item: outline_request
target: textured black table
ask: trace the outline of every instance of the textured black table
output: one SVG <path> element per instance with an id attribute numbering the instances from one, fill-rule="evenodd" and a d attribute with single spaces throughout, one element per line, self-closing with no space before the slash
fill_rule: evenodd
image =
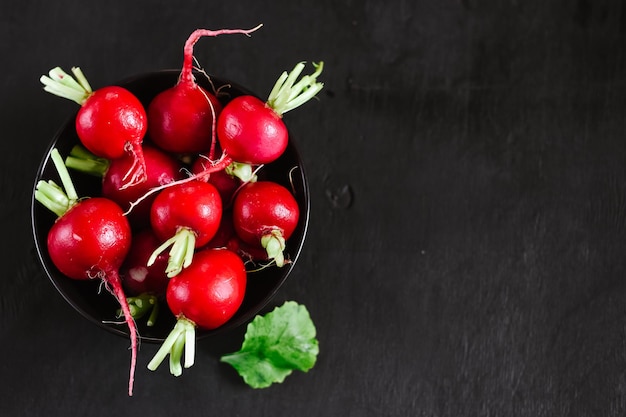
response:
<path id="1" fill-rule="evenodd" d="M 149 1 L 90 3 L 75 1 L 6 0 L 0 4 L 1 106 L 0 210 L 3 229 L 0 289 L 0 414 L 4 416 L 220 415 L 237 416 L 623 416 L 626 399 L 626 43 L 626 3 L 617 1 L 482 1 L 478 0 L 270 2 Z M 295 373 L 279 386 L 252 391 L 218 357 L 239 347 L 243 330 L 200 342 L 195 366 L 176 379 L 163 367 L 153 374 L 144 367 L 158 346 L 142 344 L 134 397 L 126 397 L 128 340 L 102 331 L 77 314 L 57 294 L 37 263 L 30 231 L 29 210 L 34 173 L 52 135 L 77 106 L 42 92 L 38 78 L 53 66 L 81 66 L 95 87 L 144 71 L 181 66 L 183 40 L 196 28 L 252 27 L 261 22 L 266 25 L 251 38 L 227 37 L 200 40 L 195 55 L 207 71 L 234 79 L 260 93 L 268 92 L 278 74 L 301 60 L 325 60 L 325 90 L 318 100 L 285 116 L 306 161 L 311 183 L 312 216 L 305 248 L 292 276 L 273 301 L 294 300 L 306 304 L 317 326 L 321 352 L 316 366 L 307 374 Z"/>

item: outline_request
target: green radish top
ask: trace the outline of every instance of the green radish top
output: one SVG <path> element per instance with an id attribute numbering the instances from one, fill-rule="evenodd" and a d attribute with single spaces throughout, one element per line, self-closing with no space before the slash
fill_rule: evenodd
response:
<path id="1" fill-rule="evenodd" d="M 35 199 L 58 216 L 63 216 L 72 206 L 78 202 L 79 198 L 76 191 L 68 171 L 64 163 L 63 159 L 58 150 L 55 148 L 51 151 L 50 156 L 59 174 L 63 187 L 59 186 L 52 180 L 47 181 L 41 180 L 37 183 L 35 194 Z"/>
<path id="2" fill-rule="evenodd" d="M 41 83 L 44 84 L 44 90 L 57 96 L 71 100 L 82 106 L 87 99 L 93 92 L 93 90 L 83 73 L 79 67 L 72 67 L 71 70 L 75 78 L 68 74 L 59 67 L 55 67 L 49 71 L 49 76 L 43 75 L 40 79 Z"/>
<path id="3" fill-rule="evenodd" d="M 324 84 L 316 80 L 321 73 L 323 69 L 323 62 L 312 63 L 316 70 L 312 74 L 303 76 L 298 82 L 295 82 L 305 67 L 305 62 L 298 63 L 290 73 L 283 72 L 275 84 L 268 97 L 267 103 L 277 114 L 281 115 L 300 106 L 310 100 L 323 88 Z"/>
<path id="4" fill-rule="evenodd" d="M 75 145 L 71 150 L 68 156 L 66 157 L 65 162 L 66 167 L 100 178 L 104 176 L 108 170 L 111 164 L 109 159 L 99 157 L 92 153 L 83 146 L 81 145 Z"/>

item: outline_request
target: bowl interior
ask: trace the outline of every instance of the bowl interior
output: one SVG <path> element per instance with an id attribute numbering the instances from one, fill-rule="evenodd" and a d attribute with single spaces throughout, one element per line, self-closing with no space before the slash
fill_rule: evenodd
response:
<path id="1" fill-rule="evenodd" d="M 53 138 L 36 174 L 31 207 L 32 228 L 36 249 L 44 270 L 55 287 L 68 303 L 87 319 L 110 332 L 127 337 L 128 330 L 122 319 L 116 317 L 117 301 L 102 285 L 99 280 L 81 281 L 70 279 L 59 272 L 50 259 L 46 245 L 48 231 L 57 217 L 34 199 L 34 189 L 39 180 L 59 180 L 49 152 L 56 147 L 63 156 L 67 155 L 73 146 L 79 143 L 74 126 L 75 114 L 61 128 Z M 281 184 L 293 190 L 301 212 L 298 226 L 288 241 L 285 256 L 292 261 L 281 268 L 272 266 L 249 274 L 246 293 L 243 303 L 233 318 L 220 328 L 213 330 L 197 329 L 197 338 L 218 334 L 248 322 L 269 302 L 292 271 L 303 245 L 309 218 L 309 189 L 302 160 L 290 136 L 289 144 L 284 154 L 276 161 L 262 168 L 263 177 Z M 146 107 L 158 93 L 176 84 L 180 70 L 163 70 L 133 77 L 117 83 L 133 92 Z M 156 324 L 151 327 L 145 326 L 145 320 L 137 320 L 141 340 L 151 342 L 162 342 L 175 324 L 175 318 L 167 308 L 161 308 Z M 71 175 L 79 196 L 83 197 L 99 195 L 101 187 L 100 179 L 73 171 Z M 241 95 L 253 93 L 229 81 L 210 76 L 213 86 L 228 94 L 222 101 Z M 205 75 L 196 74 L 197 82 L 211 92 L 211 87 Z"/>

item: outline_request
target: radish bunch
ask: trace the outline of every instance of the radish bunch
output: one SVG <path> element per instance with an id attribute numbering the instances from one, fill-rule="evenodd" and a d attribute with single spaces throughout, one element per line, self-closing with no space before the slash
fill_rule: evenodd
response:
<path id="1" fill-rule="evenodd" d="M 245 94 L 234 98 L 217 90 L 205 89 L 196 82 L 195 76 L 204 72 L 193 72 L 193 46 L 201 37 L 225 34 L 249 34 L 259 27 L 248 30 L 195 30 L 185 44 L 182 69 L 177 83 L 153 96 L 141 100 L 124 87 L 110 86 L 93 91 L 80 69 L 72 69 L 74 78 L 57 67 L 40 79 L 48 92 L 73 100 L 81 105 L 76 117 L 75 127 L 79 141 L 64 161 L 55 148 L 51 155 L 66 191 L 51 181 L 38 183 L 37 200 L 60 217 L 49 230 L 48 251 L 53 263 L 61 273 L 72 279 L 101 279 L 119 301 L 120 311 L 130 330 L 132 353 L 129 392 L 132 396 L 138 332 L 135 321 L 149 314 L 148 326 L 154 323 L 160 304 L 176 318 L 176 324 L 147 368 L 154 370 L 170 354 L 170 372 L 177 376 L 194 363 L 195 329 L 211 330 L 222 326 L 234 316 L 243 303 L 249 277 L 260 265 L 281 267 L 290 262 L 284 251 L 300 220 L 300 208 L 292 190 L 265 176 L 264 171 L 286 151 L 289 135 L 281 115 L 314 97 L 324 86 L 316 80 L 323 69 L 322 63 L 314 64 L 315 73 L 299 78 L 305 66 L 299 62 L 293 70 L 280 76 L 266 101 Z M 80 200 L 72 187 L 66 168 L 101 178 L 101 187 L 88 199 Z"/>

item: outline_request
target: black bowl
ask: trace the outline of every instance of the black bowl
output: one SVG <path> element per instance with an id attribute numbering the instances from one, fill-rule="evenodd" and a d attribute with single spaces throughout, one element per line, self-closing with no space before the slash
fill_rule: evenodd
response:
<path id="1" fill-rule="evenodd" d="M 110 293 L 102 288 L 100 280 L 73 280 L 61 274 L 51 261 L 46 246 L 47 233 L 57 217 L 34 199 L 34 189 L 39 180 L 59 180 L 49 152 L 56 147 L 64 157 L 79 141 L 74 128 L 75 113 L 61 128 L 52 140 L 38 170 L 35 181 L 31 209 L 32 229 L 36 248 L 44 270 L 57 290 L 72 307 L 93 323 L 117 335 L 129 337 L 128 328 L 116 315 L 118 303 Z M 197 337 L 202 338 L 224 332 L 246 323 L 254 317 L 273 297 L 292 271 L 303 245 L 308 224 L 310 207 L 308 184 L 302 160 L 290 136 L 289 144 L 285 152 L 278 160 L 264 166 L 262 171 L 264 178 L 280 183 L 294 190 L 301 214 L 298 226 L 288 241 L 285 256 L 292 261 L 281 268 L 273 266 L 249 274 L 245 298 L 237 313 L 224 325 L 214 330 L 197 329 Z M 146 107 L 158 93 L 174 85 L 178 79 L 180 70 L 162 70 L 132 77 L 114 84 L 127 88 L 137 96 Z M 158 343 L 166 338 L 176 320 L 163 303 L 156 325 L 149 327 L 145 325 L 145 320 L 138 319 L 137 323 L 141 340 Z M 73 171 L 71 175 L 79 196 L 84 197 L 98 195 L 101 185 L 100 179 Z M 255 94 L 230 81 L 211 76 L 211 80 L 215 88 L 223 87 L 220 91 L 228 94 L 224 101 L 243 94 Z M 205 88 L 211 88 L 204 74 L 196 74 L 197 82 Z"/>

